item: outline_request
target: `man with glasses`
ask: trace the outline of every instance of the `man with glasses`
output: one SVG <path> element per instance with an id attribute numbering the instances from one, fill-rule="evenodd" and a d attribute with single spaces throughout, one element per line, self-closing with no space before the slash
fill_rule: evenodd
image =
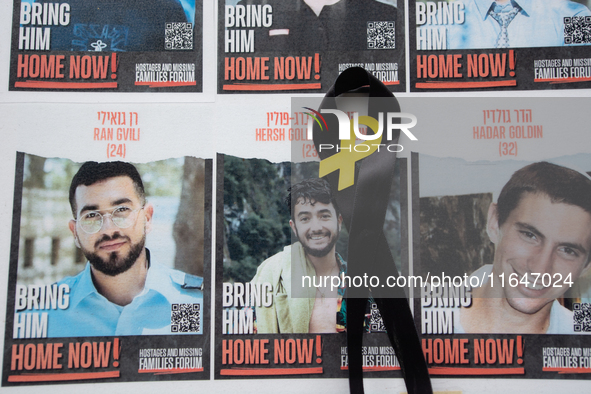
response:
<path id="1" fill-rule="evenodd" d="M 160 265 L 150 260 L 150 251 L 145 247 L 146 235 L 151 230 L 154 207 L 146 201 L 143 183 L 137 169 L 129 163 L 117 162 L 98 163 L 85 162 L 73 179 L 70 187 L 69 198 L 74 219 L 70 220 L 69 227 L 74 237 L 76 246 L 81 249 L 88 261 L 84 270 L 74 277 L 63 278 L 57 285 L 67 284 L 69 291 L 69 300 L 67 309 L 52 311 L 49 316 L 47 337 L 131 335 L 162 335 L 176 333 L 201 333 L 202 279 Z M 187 319 L 184 324 L 171 324 L 171 312 L 185 309 L 193 318 Z"/>

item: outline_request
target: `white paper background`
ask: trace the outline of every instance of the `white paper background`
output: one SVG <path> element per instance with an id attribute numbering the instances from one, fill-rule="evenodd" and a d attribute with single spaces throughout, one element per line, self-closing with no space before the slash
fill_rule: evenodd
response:
<path id="1" fill-rule="evenodd" d="M 12 10 L 12 0 L 0 0 L 0 174 L 2 187 L 0 193 L 0 232 L 0 332 L 4 332 L 7 284 L 9 254 L 16 151 L 22 151 L 47 157 L 63 157 L 78 161 L 106 160 L 106 141 L 92 141 L 93 128 L 100 126 L 97 115 L 101 111 L 138 112 L 141 142 L 128 142 L 126 160 L 140 162 L 190 155 L 205 158 L 215 158 L 216 151 L 247 158 L 255 157 L 278 161 L 290 160 L 290 142 L 255 142 L 254 129 L 265 126 L 266 112 L 290 110 L 290 95 L 216 95 L 216 3 L 209 0 L 204 0 L 204 93 L 156 94 L 134 93 L 84 93 L 8 92 L 9 56 Z M 398 94 L 404 111 L 416 114 L 420 121 L 415 130 L 419 141 L 415 143 L 402 141 L 407 153 L 412 150 L 439 157 L 457 157 L 471 161 L 500 159 L 492 144 L 470 139 L 471 130 L 462 130 L 462 125 L 479 124 L 478 111 L 487 106 L 498 108 L 508 105 L 540 108 L 535 112 L 536 122 L 544 123 L 544 139 L 537 141 L 525 141 L 518 160 L 537 160 L 591 151 L 591 92 L 587 90 L 561 91 L 526 92 Z M 54 393 L 101 392 L 177 392 L 292 393 L 307 392 L 348 393 L 348 382 L 344 379 L 288 379 L 284 380 L 245 380 L 79 384 L 0 388 L 7 392 L 37 393 L 41 391 Z M 586 392 L 590 386 L 590 381 L 474 379 L 433 379 L 434 390 L 460 390 L 471 393 L 525 392 L 548 393 L 576 391 Z M 402 379 L 366 379 L 366 393 L 406 392 Z M 421 184 L 422 191 L 433 194 L 445 192 L 444 184 L 434 182 L 429 185 Z M 466 106 L 473 106 L 472 115 L 474 119 L 456 118 L 460 101 L 462 111 L 470 112 Z M 537 101 L 531 99 L 539 97 L 571 97 L 567 99 Z M 429 107 L 435 100 L 419 100 L 428 97 L 446 97 L 436 105 Z M 473 192 L 479 185 L 466 185 L 467 192 Z M 471 99 L 453 100 L 460 97 Z"/>

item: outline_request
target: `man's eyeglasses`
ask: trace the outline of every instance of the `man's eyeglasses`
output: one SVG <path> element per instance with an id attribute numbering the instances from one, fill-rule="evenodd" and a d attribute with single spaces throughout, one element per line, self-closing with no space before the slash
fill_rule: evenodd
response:
<path id="1" fill-rule="evenodd" d="M 120 228 L 129 228 L 134 224 L 137 218 L 137 214 L 143 207 L 133 210 L 125 206 L 119 206 L 114 209 L 112 213 L 101 214 L 99 211 L 91 211 L 86 213 L 76 220 L 75 221 L 79 223 L 83 231 L 89 234 L 94 234 L 100 231 L 104 223 L 105 217 L 110 216 L 113 223 Z"/>

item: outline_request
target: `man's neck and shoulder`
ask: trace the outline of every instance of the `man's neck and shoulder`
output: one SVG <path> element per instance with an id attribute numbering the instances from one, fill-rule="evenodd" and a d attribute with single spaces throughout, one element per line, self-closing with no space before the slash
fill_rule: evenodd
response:
<path id="1" fill-rule="evenodd" d="M 167 298 L 170 302 L 180 303 L 184 299 L 188 301 L 192 299 L 203 299 L 203 277 L 186 273 L 154 262 L 150 267 L 146 281 L 146 289 L 158 292 Z"/>
<path id="2" fill-rule="evenodd" d="M 257 306 L 256 310 L 257 328 L 259 333 L 269 333 L 308 332 L 309 318 L 312 306 L 307 298 L 301 297 L 292 298 L 291 290 L 292 267 L 298 267 L 305 270 L 301 274 L 310 275 L 312 271 L 308 271 L 311 266 L 301 259 L 304 254 L 302 245 L 298 242 L 286 247 L 281 251 L 263 261 L 259 266 L 255 275 L 250 282 L 254 285 L 268 283 L 272 285 L 273 301 L 270 306 Z"/>
<path id="3" fill-rule="evenodd" d="M 261 263 L 257 269 L 257 272 L 251 282 L 255 283 L 274 282 L 281 277 L 284 271 L 290 271 L 292 263 L 291 259 L 292 253 L 292 247 L 295 250 L 301 249 L 303 251 L 301 244 L 297 242 L 291 245 L 285 246 L 283 250 L 268 258 Z"/>
<path id="4" fill-rule="evenodd" d="M 545 334 L 575 334 L 574 329 L 574 313 L 559 303 L 558 300 L 554 300 L 551 305 L 551 309 L 550 320 L 548 328 Z"/>
<path id="5" fill-rule="evenodd" d="M 336 332 L 336 317 L 337 305 L 343 294 L 342 288 L 336 289 L 336 294 L 325 295 L 325 303 L 317 303 L 316 287 L 308 287 L 292 289 L 292 273 L 294 269 L 311 278 L 318 275 L 316 267 L 312 261 L 314 257 L 306 254 L 300 241 L 293 244 L 287 246 L 280 252 L 265 260 L 259 267 L 251 283 L 255 284 L 272 283 L 274 295 L 273 313 L 262 307 L 257 308 L 257 319 L 261 332 Z M 346 262 L 337 252 L 332 251 L 329 258 L 320 262 L 325 263 L 332 261 L 332 266 L 336 265 L 339 269 L 334 271 L 333 275 L 339 275 L 346 272 Z M 293 297 L 292 291 L 298 292 L 303 291 L 306 295 L 302 297 Z M 334 314 L 334 319 L 326 319 Z M 322 263 L 321 270 L 326 266 Z M 278 320 L 278 316 L 284 317 Z"/>
<path id="6" fill-rule="evenodd" d="M 461 309 L 459 316 L 454 322 L 454 333 L 509 333 L 532 334 L 574 334 L 573 325 L 573 312 L 561 305 L 557 300 L 553 300 L 535 315 L 527 315 L 511 309 L 505 299 L 497 299 L 475 298 L 471 307 Z"/>
<path id="7" fill-rule="evenodd" d="M 299 241 L 295 243 L 284 247 L 283 250 L 263 261 L 259 266 L 256 274 L 252 281 L 254 283 L 270 282 L 270 278 L 280 278 L 284 276 L 283 272 L 291 272 L 293 252 L 297 256 L 305 256 L 307 270 L 312 276 L 317 274 L 316 264 L 312 261 L 315 258 L 306 254 L 302 245 Z M 339 267 L 339 274 L 344 270 L 346 274 L 346 261 L 342 258 L 338 252 L 328 253 L 332 259 L 327 266 L 329 265 L 332 267 L 336 263 Z"/>
<path id="8" fill-rule="evenodd" d="M 171 302 L 181 302 L 178 298 L 197 299 L 203 299 L 202 286 L 203 278 L 185 273 L 151 261 L 149 249 L 144 249 L 144 258 L 139 258 L 131 269 L 114 277 L 109 277 L 102 273 L 97 271 L 87 262 L 84 270 L 75 276 L 64 278 L 58 282 L 58 286 L 64 284 L 70 288 L 70 307 L 75 308 L 85 297 L 92 296 L 103 298 L 105 302 L 123 307 L 132 303 L 138 296 L 145 295 L 151 291 L 162 296 Z M 125 290 L 122 294 L 121 289 Z"/>
<path id="9" fill-rule="evenodd" d="M 564 307 L 555 299 L 547 304 L 535 314 L 525 314 L 514 309 L 500 293 L 495 291 L 501 285 L 497 282 L 497 288 L 489 281 L 489 276 L 493 271 L 493 264 L 486 264 L 471 274 L 471 277 L 484 278 L 483 286 L 472 289 L 472 306 L 465 308 L 461 308 L 460 312 L 454 318 L 454 333 L 510 333 L 533 334 L 573 334 L 573 312 Z"/>

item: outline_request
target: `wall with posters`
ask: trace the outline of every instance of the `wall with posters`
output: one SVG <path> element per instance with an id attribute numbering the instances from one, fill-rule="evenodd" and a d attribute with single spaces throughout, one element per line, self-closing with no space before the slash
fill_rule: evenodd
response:
<path id="1" fill-rule="evenodd" d="M 492 3 L 479 0 L 430 1 L 352 0 L 329 1 L 323 8 L 304 0 L 191 1 L 151 0 L 140 7 L 129 1 L 61 1 L 2 0 L 0 26 L 4 42 L 0 47 L 0 111 L 3 142 L 0 218 L 7 224 L 0 227 L 0 316 L 4 316 L 2 390 L 37 392 L 40 386 L 51 392 L 161 390 L 256 393 L 260 392 L 348 391 L 348 353 L 345 333 L 289 332 L 257 332 L 256 308 L 267 302 L 245 291 L 258 291 L 250 284 L 260 264 L 296 241 L 284 199 L 291 184 L 318 176 L 318 154 L 307 133 L 311 115 L 291 98 L 321 99 L 341 72 L 354 66 L 366 69 L 397 96 L 402 112 L 415 116 L 414 141 L 403 134 L 384 231 L 397 268 L 404 277 L 481 275 L 500 253 L 487 226 L 490 208 L 515 170 L 543 160 L 587 174 L 591 171 L 589 124 L 591 76 L 590 4 L 580 1 L 520 1 Z M 533 295 L 553 317 L 560 330 L 499 329 L 496 321 L 476 319 L 487 327 L 474 330 L 465 317 L 477 308 L 478 285 L 459 290 L 439 286 L 408 288 L 416 327 L 436 392 L 554 392 L 585 389 L 591 374 L 588 314 L 590 281 L 586 266 L 563 273 L 573 280 L 549 296 Z M 79 290 L 67 278 L 91 269 L 69 226 L 72 215 L 67 192 L 71 179 L 84 161 L 116 161 L 134 163 L 145 185 L 147 202 L 154 207 L 150 231 L 145 230 L 151 270 L 159 262 L 176 292 L 133 321 L 135 330 L 95 331 L 99 324 L 80 314 L 73 318 L 63 311 L 73 310 Z M 383 330 L 375 303 L 368 302 L 363 352 L 366 392 L 406 391 L 397 357 Z M 570 254 L 590 254 L 585 241 L 556 240 Z M 347 262 L 348 232 L 341 228 L 335 250 Z M 104 227 L 116 215 L 109 205 L 108 212 L 99 207 Z M 508 290 L 536 271 L 528 268 L 513 283 L 506 277 Z M 93 288 L 99 287 L 93 273 L 86 276 Z M 84 328 L 62 332 L 52 327 Z M 550 240 L 541 223 L 536 229 Z M 184 328 L 171 328 L 180 319 Z M 143 287 L 164 294 L 167 290 Z"/>

